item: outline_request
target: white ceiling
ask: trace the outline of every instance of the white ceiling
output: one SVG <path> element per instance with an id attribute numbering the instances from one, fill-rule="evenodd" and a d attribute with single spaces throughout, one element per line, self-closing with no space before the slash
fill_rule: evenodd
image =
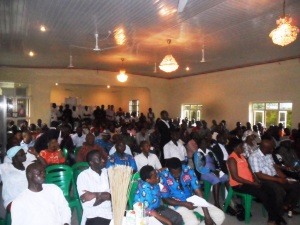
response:
<path id="1" fill-rule="evenodd" d="M 34 0 L 0 0 L 0 66 L 59 68 L 67 68 L 69 64 L 69 55 L 72 53 L 74 69 L 79 68 L 105 70 L 118 72 L 121 66 L 121 58 L 125 58 L 124 67 L 128 73 L 172 79 L 173 78 L 265 63 L 300 57 L 300 37 L 293 43 L 285 47 L 274 45 L 269 37 L 269 33 L 276 27 L 276 19 L 282 15 L 282 0 L 188 0 L 182 13 L 177 12 L 178 0 Z M 117 46 L 115 38 L 116 30 L 122 26 L 126 40 L 125 45 L 99 52 L 71 46 L 75 45 L 88 48 L 95 48 L 95 36 L 96 28 L 100 39 L 106 39 L 110 30 L 112 34 L 105 40 L 99 42 L 99 48 L 107 48 Z M 166 73 L 159 70 L 158 65 L 168 52 L 166 39 L 172 39 L 169 51 L 175 58 L 180 66 L 178 70 L 172 73 Z M 286 0 L 286 13 L 293 18 L 293 24 L 300 27 L 300 0 Z M 202 54 L 201 49 L 204 44 L 206 63 L 201 63 Z M 32 58 L 27 55 L 30 49 L 37 54 Z M 39 30 L 41 25 L 45 25 L 48 29 L 44 33 Z M 189 71 L 184 70 L 188 65 Z M 155 62 L 157 67 L 155 72 Z"/>

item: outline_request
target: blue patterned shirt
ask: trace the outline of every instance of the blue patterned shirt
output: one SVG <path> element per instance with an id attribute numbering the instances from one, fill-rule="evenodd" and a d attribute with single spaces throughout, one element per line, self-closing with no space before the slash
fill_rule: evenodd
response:
<path id="1" fill-rule="evenodd" d="M 107 141 L 107 142 L 102 139 L 96 139 L 95 142 L 95 144 L 97 144 L 103 148 L 109 156 L 109 153 L 110 149 L 115 145 L 109 141 Z"/>
<path id="2" fill-rule="evenodd" d="M 161 205 L 161 198 L 164 197 L 168 197 L 167 195 L 166 188 L 163 188 L 161 191 L 158 184 L 152 185 L 150 183 L 140 180 L 137 190 L 135 194 L 134 203 L 138 202 L 142 202 L 146 208 L 147 207 L 149 210 L 153 210 L 157 208 Z"/>
<path id="3" fill-rule="evenodd" d="M 115 153 L 109 156 L 108 161 L 106 165 L 106 168 L 109 168 L 110 166 L 119 165 L 124 165 L 132 167 L 133 170 L 136 171 L 137 171 L 137 166 L 135 162 L 135 161 L 131 155 L 124 153 L 123 158 L 120 158 L 117 153 L 116 151 Z"/>
<path id="4" fill-rule="evenodd" d="M 195 173 L 193 169 L 192 170 L 189 166 L 183 165 L 182 166 L 182 171 L 180 177 L 180 183 L 173 177 L 168 169 L 165 170 L 160 173 L 160 183 L 164 185 L 166 187 L 167 191 L 167 196 L 174 199 L 178 201 L 187 201 L 185 200 L 193 195 L 193 190 L 200 188 L 200 184 Z"/>

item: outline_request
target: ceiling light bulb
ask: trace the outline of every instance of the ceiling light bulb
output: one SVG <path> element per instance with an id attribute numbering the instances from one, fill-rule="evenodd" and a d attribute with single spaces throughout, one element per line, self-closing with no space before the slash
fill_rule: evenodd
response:
<path id="1" fill-rule="evenodd" d="M 186 71 L 189 71 L 191 69 L 188 67 L 186 67 Z"/>
<path id="2" fill-rule="evenodd" d="M 107 85 L 107 88 L 110 88 L 110 85 Z"/>
<path id="3" fill-rule="evenodd" d="M 58 86 L 58 83 L 55 83 L 56 86 Z"/>
<path id="4" fill-rule="evenodd" d="M 40 26 L 40 31 L 45 32 L 46 31 L 46 27 L 43 25 Z"/>
<path id="5" fill-rule="evenodd" d="M 120 74 L 118 75 L 117 76 L 118 81 L 121 82 L 126 82 L 128 78 L 129 77 L 125 74 L 125 70 L 120 70 Z"/>
<path id="6" fill-rule="evenodd" d="M 32 51 L 30 51 L 29 54 L 30 57 L 32 57 L 36 54 Z"/>

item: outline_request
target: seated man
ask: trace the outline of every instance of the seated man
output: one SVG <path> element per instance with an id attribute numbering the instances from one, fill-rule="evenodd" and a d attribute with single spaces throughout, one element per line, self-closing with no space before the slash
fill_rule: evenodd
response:
<path id="1" fill-rule="evenodd" d="M 167 188 L 166 192 L 167 192 L 166 198 L 163 198 L 163 201 L 167 204 L 174 207 L 179 214 L 182 215 L 183 219 L 185 225 L 198 225 L 199 222 L 194 214 L 194 210 L 205 217 L 205 221 L 201 222 L 200 224 L 212 225 L 215 224 L 220 225 L 224 221 L 225 217 L 224 213 L 218 208 L 208 203 L 210 207 L 198 207 L 194 206 L 192 202 L 187 202 L 187 198 L 191 197 L 193 195 L 193 191 L 198 197 L 204 198 L 200 189 L 200 185 L 194 171 L 187 166 L 182 164 L 178 158 L 170 158 L 167 163 L 167 169 L 161 172 L 160 176 L 161 178 L 161 183 Z"/>
<path id="2" fill-rule="evenodd" d="M 151 216 L 153 216 L 163 223 L 169 225 L 182 225 L 183 221 L 181 215 L 165 206 L 161 205 L 161 198 L 164 194 L 164 188 L 161 190 L 158 184 L 159 183 L 159 179 L 156 172 L 152 166 L 147 165 L 141 168 L 140 173 L 141 180 L 138 186 L 134 199 L 134 203 L 138 202 L 142 202 L 149 211 Z"/>
<path id="3" fill-rule="evenodd" d="M 77 180 L 77 188 L 80 198 L 82 202 L 83 210 L 83 218 L 87 219 L 85 224 L 88 225 L 99 224 L 104 225 L 108 225 L 112 217 L 112 211 L 111 198 L 108 177 L 107 169 L 105 169 L 105 161 L 103 156 L 98 150 L 92 150 L 87 155 L 87 161 L 90 167 L 86 170 L 80 173 Z M 81 223 L 84 224 L 84 221 Z"/>
<path id="4" fill-rule="evenodd" d="M 143 152 L 133 158 L 135 159 L 137 165 L 138 171 L 144 166 L 146 165 L 150 165 L 154 167 L 154 169 L 159 170 L 163 169 L 162 168 L 161 164 L 158 158 L 155 154 L 150 153 L 150 143 L 147 141 L 142 141 L 140 145 L 140 149 Z"/>
<path id="5" fill-rule="evenodd" d="M 111 166 L 118 165 L 116 164 L 122 165 L 131 166 L 134 172 L 138 171 L 137 170 L 137 166 L 135 162 L 135 161 L 131 155 L 125 153 L 125 145 L 124 141 L 120 140 L 116 143 L 116 151 L 114 154 L 110 155 L 108 161 L 106 165 L 106 168 L 108 168 Z"/>
<path id="6" fill-rule="evenodd" d="M 179 140 L 179 130 L 177 129 L 172 129 L 170 132 L 171 139 L 163 148 L 164 158 L 167 163 L 168 159 L 175 157 L 179 159 L 182 163 L 187 163 L 188 161 L 186 148 L 184 146 Z"/>
<path id="7" fill-rule="evenodd" d="M 116 134 L 112 136 L 112 141 L 113 143 L 117 143 L 118 141 L 123 139 L 121 135 L 117 134 Z M 125 153 L 131 155 L 132 155 L 132 153 L 130 148 L 125 142 Z M 116 151 L 116 145 L 117 144 L 113 145 L 109 151 L 109 155 L 111 155 L 115 153 Z"/>
<path id="8" fill-rule="evenodd" d="M 33 163 L 27 167 L 26 171 L 26 175 L 28 182 L 28 188 L 17 197 L 14 201 L 11 208 L 12 222 L 13 225 L 56 225 L 60 224 L 69 225 L 71 224 L 71 213 L 70 209 L 61 189 L 53 184 L 43 184 L 45 181 L 45 172 L 44 168 L 41 164 L 37 163 Z"/>
<path id="9" fill-rule="evenodd" d="M 102 138 L 101 139 L 97 139 L 95 140 L 95 144 L 97 144 L 103 148 L 106 152 L 108 155 L 111 148 L 112 148 L 114 144 L 110 141 L 111 136 L 109 131 L 104 131 L 101 135 Z"/>
<path id="10" fill-rule="evenodd" d="M 107 159 L 107 155 L 104 149 L 99 146 L 100 145 L 94 144 L 95 140 L 95 136 L 92 134 L 90 133 L 86 135 L 86 141 L 80 149 L 77 154 L 76 161 L 77 162 L 82 162 L 86 161 L 86 157 L 88 153 L 89 152 L 93 150 L 97 150 L 102 154 L 106 161 Z"/>
<path id="11" fill-rule="evenodd" d="M 250 155 L 249 159 L 249 163 L 253 172 L 256 176 L 259 179 L 267 186 L 271 187 L 277 194 L 277 198 L 276 200 L 278 208 L 284 206 L 283 210 L 288 210 L 288 216 L 292 217 L 293 210 L 297 204 L 299 200 L 300 194 L 299 190 L 300 188 L 300 183 L 298 182 L 289 181 L 286 176 L 281 170 L 278 166 L 276 166 L 271 154 L 273 153 L 274 145 L 272 141 L 266 139 L 261 141 L 260 149 L 257 150 Z"/>

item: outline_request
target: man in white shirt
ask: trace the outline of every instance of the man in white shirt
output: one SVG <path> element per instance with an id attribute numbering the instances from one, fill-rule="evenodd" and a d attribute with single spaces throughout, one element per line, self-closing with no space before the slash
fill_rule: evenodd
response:
<path id="1" fill-rule="evenodd" d="M 110 221 L 112 218 L 112 212 L 111 197 L 109 185 L 107 169 L 105 167 L 105 161 L 103 157 L 99 151 L 93 150 L 87 154 L 87 160 L 90 166 L 88 169 L 80 173 L 77 180 L 77 188 L 80 198 L 82 202 L 83 210 L 83 219 L 80 225 L 95 225 L 99 224 L 104 225 L 109 225 Z"/>
<path id="2" fill-rule="evenodd" d="M 12 225 L 59 225 L 57 224 L 70 225 L 71 223 L 71 211 L 61 189 L 53 184 L 43 184 L 45 181 L 45 172 L 44 168 L 41 164 L 37 163 L 33 163 L 27 167 L 26 171 L 26 175 L 28 182 L 28 188 L 15 199 L 12 205 L 11 209 L 12 221 Z"/>
<path id="3" fill-rule="evenodd" d="M 150 145 L 148 141 L 142 141 L 140 145 L 140 149 L 142 150 L 142 153 L 134 157 L 135 160 L 137 165 L 138 171 L 144 166 L 147 165 L 153 166 L 153 168 L 157 170 L 161 170 L 162 167 L 160 162 L 158 158 L 155 154 L 150 153 Z"/>
<path id="4" fill-rule="evenodd" d="M 83 146 L 83 144 L 86 140 L 86 136 L 87 135 L 83 134 L 83 130 L 81 126 L 80 126 L 76 128 L 76 133 L 73 135 L 71 137 L 73 141 L 74 146 L 79 147 Z"/>
<path id="5" fill-rule="evenodd" d="M 186 163 L 187 161 L 187 154 L 186 149 L 183 145 L 179 140 L 179 130 L 174 128 L 175 129 L 172 129 L 170 134 L 171 136 L 171 140 L 165 145 L 163 149 L 164 154 L 164 158 L 167 162 L 167 159 L 175 157 L 179 159 L 182 163 Z"/>
<path id="6" fill-rule="evenodd" d="M 27 155 L 26 156 L 27 160 L 25 160 L 30 162 L 36 160 L 36 157 L 32 154 L 27 154 L 28 150 L 30 147 L 34 147 L 35 142 L 34 142 L 31 134 L 30 131 L 27 131 L 23 132 L 23 139 L 20 144 L 20 145 Z"/>

